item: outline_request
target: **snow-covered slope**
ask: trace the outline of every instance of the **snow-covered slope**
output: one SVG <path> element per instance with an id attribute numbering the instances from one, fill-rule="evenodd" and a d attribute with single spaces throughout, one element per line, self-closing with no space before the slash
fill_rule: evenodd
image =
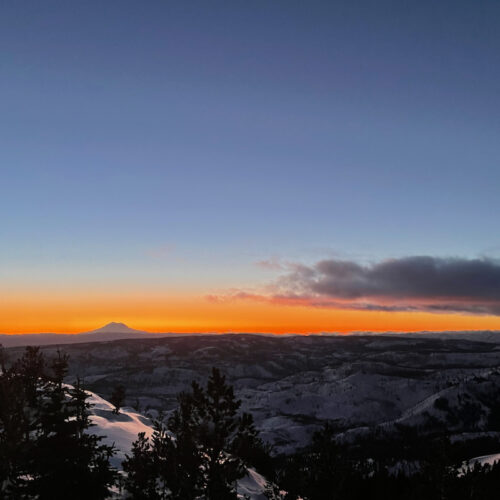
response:
<path id="1" fill-rule="evenodd" d="M 244 499 L 248 498 L 252 500 L 267 500 L 264 494 L 266 483 L 266 479 L 255 470 L 250 468 L 248 471 L 248 474 L 239 481 L 237 486 L 238 498 Z"/>
<path id="2" fill-rule="evenodd" d="M 476 457 L 469 460 L 463 462 L 461 467 L 459 468 L 458 473 L 461 476 L 467 473 L 468 470 L 473 469 L 476 465 L 485 466 L 487 465 L 492 466 L 500 461 L 500 453 L 496 453 L 498 454 L 493 454 Z"/>
<path id="3" fill-rule="evenodd" d="M 103 437 L 103 443 L 114 446 L 117 450 L 111 461 L 113 466 L 120 469 L 126 453 L 130 453 L 132 443 L 136 440 L 139 433 L 144 432 L 149 438 L 153 431 L 150 421 L 130 408 L 121 409 L 119 414 L 113 413 L 113 405 L 96 394 L 89 392 L 90 397 L 88 401 L 92 405 L 91 414 L 91 420 L 93 424 L 91 432 Z"/>
<path id="4" fill-rule="evenodd" d="M 95 393 L 88 391 L 91 408 L 91 420 L 93 424 L 91 432 L 103 437 L 103 443 L 116 447 L 116 453 L 111 460 L 112 465 L 120 470 L 125 454 L 129 454 L 133 443 L 137 438 L 138 433 L 143 432 L 149 437 L 153 431 L 151 423 L 147 418 L 130 408 L 122 408 L 119 414 L 113 413 L 113 405 Z M 266 479 L 253 469 L 249 469 L 248 474 L 239 481 L 237 486 L 238 498 L 254 500 L 265 500 L 264 492 L 266 483 Z"/>
<path id="5" fill-rule="evenodd" d="M 80 375 L 91 390 L 108 399 L 115 385 L 127 386 L 127 405 L 138 404 L 144 414 L 167 413 L 177 406 L 176 395 L 188 388 L 194 379 L 203 385 L 213 366 L 218 367 L 234 387 L 236 396 L 242 400 L 242 410 L 252 414 L 263 439 L 273 445 L 276 453 L 293 451 L 308 443 L 313 432 L 319 429 L 326 420 L 332 422 L 338 432 L 359 434 L 358 429 L 365 428 L 367 432 L 379 426 L 388 432 L 400 425 L 425 427 L 432 431 L 437 424 L 455 434 L 487 431 L 493 404 L 500 395 L 500 344 L 450 338 L 444 339 L 426 335 L 403 337 L 393 335 L 333 337 L 308 336 L 282 337 L 267 337 L 255 335 L 206 335 L 150 339 L 139 334 L 133 340 L 67 345 L 64 349 L 70 356 L 69 381 Z M 6 353 L 13 359 L 21 354 L 22 348 L 12 348 Z M 56 347 L 46 346 L 43 350 L 48 357 L 56 355 Z"/>
<path id="6" fill-rule="evenodd" d="M 495 463 L 500 461 L 500 453 L 496 453 L 498 454 L 494 454 L 477 457 L 474 458 L 469 461 L 469 465 L 472 466 L 476 464 L 477 463 L 481 465 L 492 465 Z"/>

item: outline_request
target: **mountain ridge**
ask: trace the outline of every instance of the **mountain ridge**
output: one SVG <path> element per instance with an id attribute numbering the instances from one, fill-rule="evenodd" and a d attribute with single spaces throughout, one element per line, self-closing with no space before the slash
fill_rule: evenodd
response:
<path id="1" fill-rule="evenodd" d="M 166 332 L 158 333 L 135 329 L 122 322 L 113 321 L 97 329 L 73 334 L 59 333 L 44 333 L 0 334 L 0 345 L 7 348 L 34 345 L 57 345 L 94 342 L 106 342 L 118 340 L 143 339 L 151 339 L 178 336 L 190 336 L 213 335 L 218 332 L 211 332 L 201 333 L 197 332 L 185 333 Z M 381 336 L 395 339 L 402 338 L 411 339 L 409 338 L 421 339 L 430 338 L 446 340 L 464 340 L 479 341 L 494 344 L 500 344 L 500 331 L 494 330 L 486 330 L 476 331 L 464 330 L 462 331 L 450 331 L 438 332 L 434 331 L 406 332 L 353 332 L 345 334 L 330 332 L 299 334 L 295 333 L 279 334 L 281 338 L 298 336 L 305 337 L 309 336 L 318 337 L 332 337 Z M 272 333 L 244 332 L 220 332 L 233 335 L 244 334 L 263 336 L 276 336 Z"/>
<path id="2" fill-rule="evenodd" d="M 68 344 L 91 342 L 105 342 L 117 340 L 122 340 L 138 338 L 156 338 L 174 335 L 173 333 L 155 333 L 134 329 L 123 323 L 119 322 L 111 322 L 95 330 L 72 334 L 58 333 L 40 333 L 18 334 L 0 334 L 0 344 L 4 347 L 17 347 L 31 345 L 45 345 Z"/>
<path id="3" fill-rule="evenodd" d="M 107 333 L 128 333 L 145 334 L 152 333 L 145 331 L 132 328 L 122 322 L 111 322 L 97 329 L 85 332 L 82 332 L 75 335 L 85 335 Z"/>

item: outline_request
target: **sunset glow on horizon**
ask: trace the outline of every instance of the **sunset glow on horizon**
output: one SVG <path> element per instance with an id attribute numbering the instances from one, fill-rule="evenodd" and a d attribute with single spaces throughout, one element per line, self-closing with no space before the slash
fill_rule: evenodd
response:
<path id="1" fill-rule="evenodd" d="M 482 9 L 470 2 L 391 3 L 390 8 L 367 2 L 242 2 L 94 2 L 71 3 L 26 1 L 4 3 L 0 17 L 1 113 L 0 333 L 88 331 L 115 320 L 149 331 L 204 332 L 248 331 L 281 333 L 500 329 L 500 161 L 498 4 L 488 1 Z"/>
<path id="2" fill-rule="evenodd" d="M 234 301 L 222 303 L 213 303 L 202 296 L 186 297 L 172 296 L 168 297 L 120 296 L 61 296 L 42 298 L 38 296 L 24 298 L 22 302 L 15 300 L 4 300 L 0 306 L 0 333 L 78 333 L 98 328 L 112 321 L 122 322 L 133 328 L 152 332 L 201 333 L 207 332 L 285 333 L 305 333 L 371 331 L 377 332 L 392 331 L 410 332 L 419 331 L 500 330 L 500 318 L 496 316 L 413 312 L 359 311 L 266 303 L 253 301 Z"/>

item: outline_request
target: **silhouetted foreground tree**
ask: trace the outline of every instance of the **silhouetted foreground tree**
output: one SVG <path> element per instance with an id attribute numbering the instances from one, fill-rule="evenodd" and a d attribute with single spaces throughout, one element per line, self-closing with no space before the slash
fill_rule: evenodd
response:
<path id="1" fill-rule="evenodd" d="M 193 381 L 191 391 L 181 393 L 178 397 L 178 408 L 168 422 L 168 428 L 160 421 L 156 422 L 151 440 L 140 434 L 123 466 L 128 475 L 125 481 L 125 487 L 133 499 L 186 499 L 204 498 L 214 500 L 236 499 L 236 481 L 244 475 L 247 467 L 266 457 L 266 450 L 258 436 L 251 415 L 238 412 L 241 402 L 236 399 L 232 388 L 217 369 L 213 368 L 205 389 Z"/>
<path id="2" fill-rule="evenodd" d="M 8 369 L 4 365 L 0 374 L 0 498 L 53 500 L 64 499 L 103 499 L 110 495 L 110 486 L 115 483 L 115 471 L 111 468 L 109 460 L 113 453 L 113 448 L 100 443 L 102 438 L 88 432 L 90 427 L 88 395 L 77 380 L 73 388 L 62 383 L 67 372 L 68 358 L 60 352 L 49 366 L 38 347 L 28 347 L 22 357 Z"/>
<path id="3" fill-rule="evenodd" d="M 114 387 L 114 388 L 111 394 L 109 401 L 114 407 L 113 413 L 118 414 L 125 400 L 126 393 L 124 385 L 118 385 Z"/>
<path id="4" fill-rule="evenodd" d="M 493 500 L 499 498 L 500 484 L 500 462 L 493 466 L 476 466 L 459 474 L 461 462 L 457 463 L 453 455 L 451 445 L 446 440 L 440 439 L 434 442 L 428 442 L 424 453 L 414 462 L 416 469 L 409 473 L 393 465 L 392 470 L 381 460 L 374 460 L 361 457 L 359 451 L 355 453 L 338 443 L 330 426 L 326 425 L 322 430 L 314 435 L 311 445 L 301 452 L 286 458 L 277 472 L 276 480 L 279 484 L 279 488 L 269 488 L 268 498 L 275 500 L 296 500 L 300 498 L 307 500 L 383 500 Z M 398 446 L 397 441 L 387 442 L 388 447 Z M 404 438 L 398 443 L 402 449 L 405 445 Z M 280 490 L 287 493 L 280 494 Z"/>

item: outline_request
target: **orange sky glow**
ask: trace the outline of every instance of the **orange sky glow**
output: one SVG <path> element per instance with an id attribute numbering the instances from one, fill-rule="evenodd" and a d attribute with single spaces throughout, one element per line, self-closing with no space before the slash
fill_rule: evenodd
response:
<path id="1" fill-rule="evenodd" d="M 203 296 L 189 295 L 170 295 L 152 296 L 148 295 L 84 294 L 45 294 L 1 296 L 0 307 L 0 333 L 30 333 L 41 332 L 74 333 L 96 329 L 111 321 L 123 322 L 134 328 L 155 332 L 244 332 L 299 333 L 369 331 L 388 331 L 500 330 L 500 316 L 462 314 L 413 312 L 361 311 L 343 309 L 321 308 L 304 305 L 289 305 L 250 300 L 214 302 Z"/>

